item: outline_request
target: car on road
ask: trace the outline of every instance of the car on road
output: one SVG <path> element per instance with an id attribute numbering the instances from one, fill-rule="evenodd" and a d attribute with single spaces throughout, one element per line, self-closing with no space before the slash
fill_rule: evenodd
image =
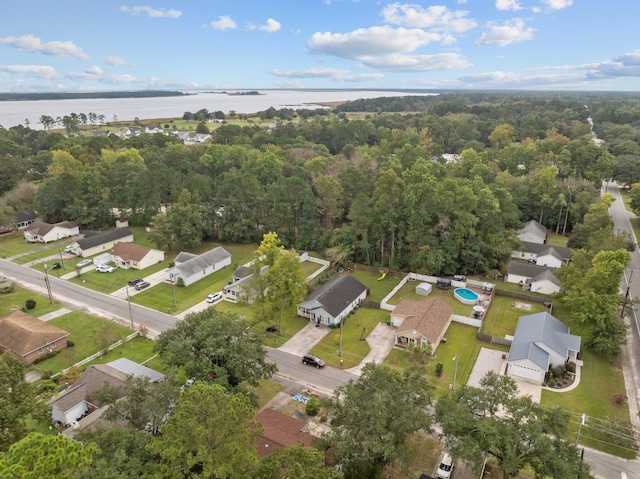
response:
<path id="1" fill-rule="evenodd" d="M 146 281 L 141 281 L 143 282 L 139 282 L 133 287 L 137 290 L 141 290 L 146 288 L 150 286 L 150 283 Z"/>
<path id="2" fill-rule="evenodd" d="M 315 366 L 316 368 L 320 368 L 325 366 L 325 361 L 318 357 L 314 355 L 310 354 L 305 354 L 302 358 L 302 362 L 303 364 Z"/>
<path id="3" fill-rule="evenodd" d="M 101 265 L 98 265 L 96 268 L 97 273 L 98 272 L 105 273 L 111 273 L 115 271 L 115 268 L 112 266 L 105 264 Z"/>
<path id="4" fill-rule="evenodd" d="M 222 299 L 222 294 L 219 292 L 215 292 L 217 293 L 212 293 L 207 296 L 206 301 L 209 303 L 213 303 L 221 299 Z"/>
<path id="5" fill-rule="evenodd" d="M 144 281 L 142 278 L 136 278 L 129 281 L 128 282 L 128 286 L 134 287 L 137 284 Z"/>
<path id="6" fill-rule="evenodd" d="M 450 454 L 445 453 L 443 459 L 438 467 L 436 475 L 438 479 L 450 479 L 453 467 L 453 460 Z"/>
<path id="7" fill-rule="evenodd" d="M 76 267 L 78 268 L 82 268 L 89 265 L 93 264 L 93 260 L 91 259 L 85 259 L 77 263 Z"/>

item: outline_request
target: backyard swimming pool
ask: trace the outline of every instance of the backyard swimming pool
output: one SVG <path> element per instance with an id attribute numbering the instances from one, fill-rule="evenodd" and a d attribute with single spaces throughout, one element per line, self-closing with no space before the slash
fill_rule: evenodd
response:
<path id="1" fill-rule="evenodd" d="M 454 290 L 454 297 L 459 301 L 464 304 L 471 305 L 475 305 L 479 298 L 478 294 L 471 290 L 467 288 L 458 288 Z"/>

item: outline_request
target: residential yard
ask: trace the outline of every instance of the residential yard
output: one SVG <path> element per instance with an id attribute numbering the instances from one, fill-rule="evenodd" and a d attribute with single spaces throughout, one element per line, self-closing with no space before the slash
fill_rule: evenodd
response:
<path id="1" fill-rule="evenodd" d="M 34 299 L 36 302 L 36 307 L 31 310 L 27 310 L 27 313 L 35 317 L 38 317 L 56 310 L 60 309 L 63 305 L 56 303 L 50 304 L 47 297 L 15 285 L 15 292 L 7 294 L 0 294 L 0 317 L 2 317 L 12 313 L 12 312 L 22 310 L 27 299 Z"/>
<path id="2" fill-rule="evenodd" d="M 546 244 L 550 246 L 555 246 L 566 247 L 569 238 L 560 234 L 556 234 L 548 231 L 547 235 Z"/>
<path id="3" fill-rule="evenodd" d="M 380 323 L 385 323 L 389 318 L 389 312 L 381 310 L 361 307 L 348 317 L 344 322 L 342 330 L 342 356 L 344 369 L 350 368 L 359 364 L 370 351 L 368 343 L 360 338 L 365 339 L 372 330 Z M 340 357 L 338 353 L 340 346 L 340 328 L 336 328 L 327 334 L 320 343 L 315 346 L 310 352 L 324 359 L 329 366 L 340 367 Z M 309 321 L 299 318 L 304 322 L 303 327 Z"/>
<path id="4" fill-rule="evenodd" d="M 257 388 L 245 383 L 243 386 L 245 389 L 256 396 L 257 406 L 256 410 L 260 410 L 279 392 L 284 391 L 285 386 L 272 380 L 259 380 L 259 384 Z"/>
<path id="5" fill-rule="evenodd" d="M 377 280 L 382 275 L 377 272 L 371 272 L 363 270 L 355 270 L 350 274 L 370 289 L 370 295 L 365 299 L 375 302 L 381 302 L 384 297 L 388 294 L 400 283 L 401 279 L 390 276 L 386 276 L 381 280 Z"/>
<path id="6" fill-rule="evenodd" d="M 36 245 L 26 242 L 22 231 L 13 231 L 13 232 L 6 234 L 0 236 L 0 258 L 8 258 L 18 254 L 32 251 Z"/>
<path id="7" fill-rule="evenodd" d="M 503 338 L 507 335 L 514 335 L 517 323 L 520 316 L 546 311 L 548 310 L 544 305 L 536 302 L 523 300 L 518 300 L 508 297 L 495 295 L 487 312 L 482 331 L 483 333 Z M 518 303 L 530 306 L 531 310 L 520 309 L 515 306 Z"/>
<path id="8" fill-rule="evenodd" d="M 476 339 L 477 328 L 458 323 L 452 322 L 446 333 L 447 342 L 439 345 L 436 350 L 434 357 L 427 357 L 426 364 L 421 364 L 421 358 L 419 354 L 415 354 L 412 362 L 409 361 L 409 353 L 403 350 L 394 348 L 384 362 L 384 364 L 399 371 L 403 371 L 411 367 L 416 367 L 422 370 L 430 385 L 434 386 L 434 394 L 437 399 L 448 392 L 453 381 L 454 372 L 456 372 L 456 383 L 458 387 L 466 383 L 468 379 L 481 347 L 500 350 L 506 352 L 509 348 L 493 344 L 486 343 Z M 437 363 L 443 363 L 443 375 L 439 378 L 434 375 Z M 453 358 L 457 356 L 458 360 L 457 373 L 455 367 L 456 363 Z"/>
<path id="9" fill-rule="evenodd" d="M 390 304 L 397 305 L 402 299 L 406 299 L 418 301 L 433 297 L 437 297 L 443 300 L 453 308 L 453 314 L 464 316 L 470 316 L 472 312 L 472 306 L 463 304 L 455 298 L 453 292 L 455 288 L 444 290 L 438 289 L 434 284 L 431 293 L 427 296 L 419 295 L 415 293 L 415 288 L 421 283 L 417 281 L 408 281 L 389 301 Z"/>
<path id="10" fill-rule="evenodd" d="M 89 315 L 78 310 L 48 321 L 49 323 L 69 332 L 68 341 L 73 341 L 74 346 L 66 348 L 56 355 L 34 365 L 34 367 L 44 372 L 49 371 L 56 373 L 95 353 L 131 333 L 130 329 L 113 322 Z"/>

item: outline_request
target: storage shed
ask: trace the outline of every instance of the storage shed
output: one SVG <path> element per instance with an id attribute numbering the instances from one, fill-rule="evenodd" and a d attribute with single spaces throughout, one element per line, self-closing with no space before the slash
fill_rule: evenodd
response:
<path id="1" fill-rule="evenodd" d="M 415 290 L 416 294 L 424 296 L 426 296 L 430 294 L 432 290 L 432 285 L 429 283 L 424 282 L 417 285 Z"/>

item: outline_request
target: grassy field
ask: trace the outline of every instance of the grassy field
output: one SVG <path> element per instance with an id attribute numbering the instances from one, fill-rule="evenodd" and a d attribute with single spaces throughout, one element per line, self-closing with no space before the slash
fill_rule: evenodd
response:
<path id="1" fill-rule="evenodd" d="M 131 330 L 116 323 L 92 316 L 82 312 L 75 311 L 51 320 L 49 323 L 69 332 L 68 341 L 73 341 L 74 346 L 66 348 L 53 357 L 33 365 L 41 371 L 49 371 L 56 373 L 97 352 L 101 349 L 130 334 Z"/>
<path id="2" fill-rule="evenodd" d="M 493 298 L 485 319 L 482 331 L 487 334 L 504 338 L 505 335 L 513 335 L 520 316 L 546 311 L 548 311 L 543 304 L 519 300 L 516 302 L 531 306 L 530 310 L 519 309 L 515 307 L 516 300 L 512 298 L 497 295 Z"/>
<path id="3" fill-rule="evenodd" d="M 26 312 L 34 317 L 38 317 L 59 309 L 63 306 L 58 303 L 51 304 L 46 296 L 40 295 L 29 290 L 23 288 L 16 285 L 14 293 L 4 294 L 0 294 L 0 318 L 9 314 L 15 311 L 21 310 L 25 305 L 26 299 L 32 299 L 36 301 L 36 308 L 29 310 Z"/>
<path id="4" fill-rule="evenodd" d="M 380 302 L 388 294 L 400 283 L 401 279 L 389 276 L 386 276 L 383 280 L 378 280 L 381 275 L 376 272 L 371 272 L 363 270 L 356 270 L 351 273 L 353 276 L 370 289 L 370 293 L 366 300 L 377 302 Z"/>
<path id="5" fill-rule="evenodd" d="M 342 350 L 343 368 L 349 368 L 358 365 L 370 351 L 368 343 L 360 338 L 365 339 L 372 330 L 380 323 L 385 323 L 389 318 L 389 314 L 387 311 L 365 308 L 359 308 L 344 321 L 342 332 Z M 340 357 L 338 353 L 340 348 L 340 329 L 336 328 L 329 332 L 310 352 L 317 355 L 326 361 L 329 366 L 340 367 Z"/>

